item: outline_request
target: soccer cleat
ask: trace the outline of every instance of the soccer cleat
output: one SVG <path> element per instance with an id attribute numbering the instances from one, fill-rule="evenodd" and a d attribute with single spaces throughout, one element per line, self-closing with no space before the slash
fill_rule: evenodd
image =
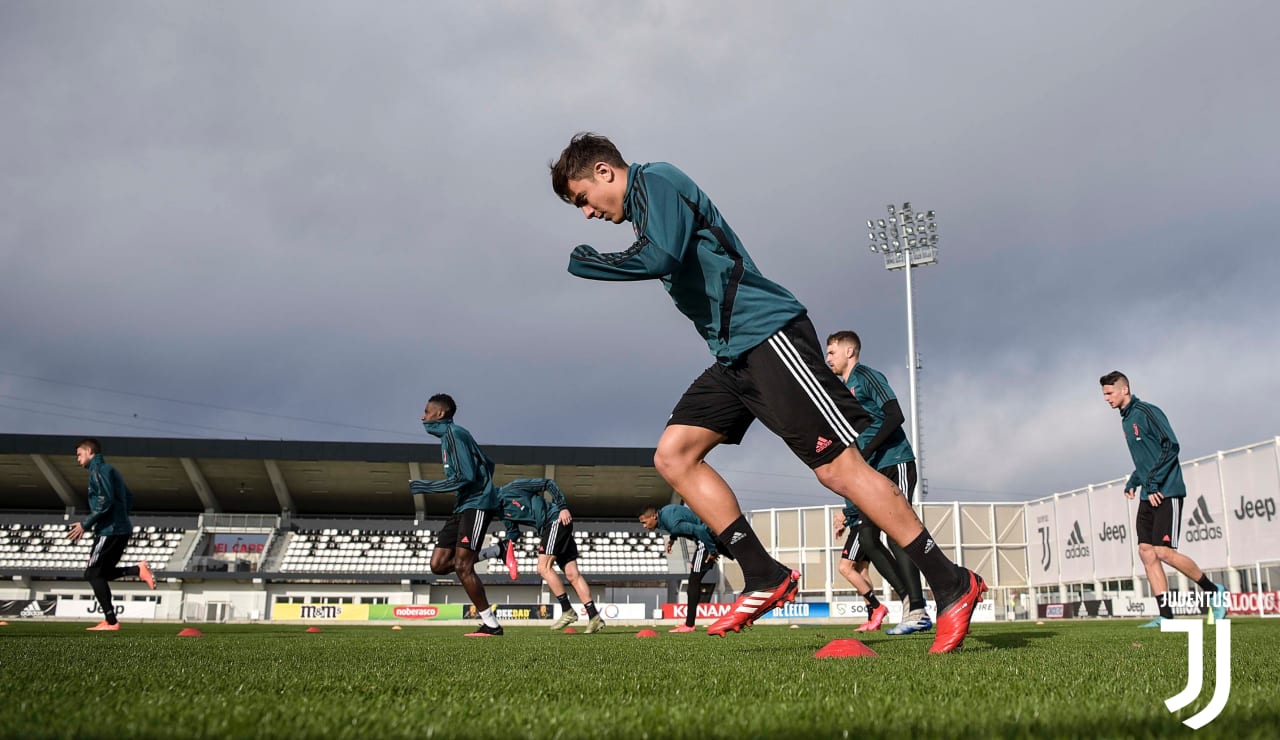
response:
<path id="1" fill-rule="evenodd" d="M 579 616 L 574 609 L 566 609 L 558 619 L 549 627 L 553 631 L 561 630 L 573 623 L 579 620 Z"/>
<path id="2" fill-rule="evenodd" d="M 696 627 L 687 625 L 680 625 L 667 631 L 670 633 L 690 633 L 696 631 Z"/>
<path id="3" fill-rule="evenodd" d="M 888 610 L 885 605 L 881 604 L 871 611 L 867 621 L 854 630 L 857 632 L 865 632 L 878 631 L 888 614 Z"/>
<path id="4" fill-rule="evenodd" d="M 1164 617 L 1158 616 L 1150 621 L 1139 626 L 1139 628 L 1154 628 L 1159 629 L 1164 621 Z"/>
<path id="5" fill-rule="evenodd" d="M 104 620 L 98 624 L 92 627 L 86 628 L 86 631 L 119 631 L 120 627 L 119 623 L 111 624 Z"/>
<path id="6" fill-rule="evenodd" d="M 518 565 L 514 551 L 514 542 L 508 541 L 506 548 L 504 560 L 506 566 L 511 580 L 517 580 L 519 573 Z"/>
<path id="7" fill-rule="evenodd" d="M 983 593 L 988 589 L 982 578 L 972 571 L 964 569 L 968 586 L 959 596 L 944 608 L 939 604 L 936 636 L 929 652 L 934 654 L 949 653 L 959 648 L 968 633 L 971 620 L 976 607 L 983 599 Z"/>
<path id="8" fill-rule="evenodd" d="M 587 626 L 584 630 L 584 634 L 590 634 L 598 632 L 604 629 L 605 623 L 602 617 L 598 614 L 591 618 Z"/>
<path id="9" fill-rule="evenodd" d="M 1212 599 L 1210 605 L 1211 613 L 1214 621 L 1225 619 L 1228 611 L 1227 606 L 1228 590 L 1223 586 L 1217 583 L 1217 590 Z"/>
<path id="10" fill-rule="evenodd" d="M 776 606 L 794 601 L 798 587 L 800 572 L 792 570 L 781 582 L 771 589 L 752 591 L 744 591 L 725 614 L 707 629 L 708 635 L 723 636 L 728 632 L 740 632 L 742 628 L 750 626 Z"/>
<path id="11" fill-rule="evenodd" d="M 473 632 L 464 634 L 468 637 L 478 637 L 501 636 L 504 634 L 502 626 L 491 627 L 481 624 L 477 630 Z"/>
<path id="12" fill-rule="evenodd" d="M 930 630 L 933 626 L 933 622 L 924 609 L 907 611 L 901 622 L 897 625 L 887 630 L 887 634 L 892 635 L 903 635 Z"/>
<path id="13" fill-rule="evenodd" d="M 138 564 L 139 572 L 139 578 L 148 585 L 150 589 L 154 590 L 156 586 L 155 577 L 148 564 L 145 560 L 141 560 Z"/>

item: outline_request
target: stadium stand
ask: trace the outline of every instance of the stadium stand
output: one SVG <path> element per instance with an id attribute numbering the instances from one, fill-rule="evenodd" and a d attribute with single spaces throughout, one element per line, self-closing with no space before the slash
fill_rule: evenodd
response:
<path id="1" fill-rule="evenodd" d="M 60 523 L 33 523 L 13 522 L 0 525 L 0 568 L 19 570 L 83 570 L 86 566 L 94 541 L 94 537 L 86 537 L 75 543 L 66 541 L 67 525 Z M 135 564 L 145 558 L 154 570 L 165 570 L 184 535 L 184 530 L 175 527 L 135 526 L 131 541 L 120 562 L 121 567 Z"/>

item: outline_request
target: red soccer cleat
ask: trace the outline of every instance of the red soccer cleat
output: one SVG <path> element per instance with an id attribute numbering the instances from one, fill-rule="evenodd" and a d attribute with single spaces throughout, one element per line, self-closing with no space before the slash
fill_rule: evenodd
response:
<path id="1" fill-rule="evenodd" d="M 725 614 L 708 628 L 708 635 L 723 636 L 728 632 L 739 632 L 742 628 L 750 626 L 776 606 L 794 601 L 798 587 L 800 572 L 792 570 L 777 586 L 767 590 L 744 591 Z"/>
<path id="2" fill-rule="evenodd" d="M 929 652 L 934 654 L 949 653 L 959 648 L 967 635 L 974 610 L 982 600 L 987 587 L 983 579 L 974 572 L 966 570 L 968 581 L 967 589 L 955 600 L 943 610 L 940 606 L 936 623 L 936 637 Z"/>
<path id="3" fill-rule="evenodd" d="M 156 586 L 155 577 L 148 564 L 145 560 L 141 560 L 138 564 L 139 572 L 139 578 L 148 585 L 150 589 L 154 590 Z"/>
<path id="4" fill-rule="evenodd" d="M 120 627 L 119 623 L 111 624 L 104 620 L 98 624 L 92 627 L 86 628 L 86 631 L 119 631 Z"/>
<path id="5" fill-rule="evenodd" d="M 696 627 L 692 626 L 684 625 L 680 625 L 667 631 L 670 633 L 690 633 L 696 631 Z"/>
<path id="6" fill-rule="evenodd" d="M 863 624 L 854 630 L 856 632 L 865 632 L 878 631 L 888 615 L 888 611 L 886 605 L 879 604 L 871 613 L 868 620 Z"/>
<path id="7" fill-rule="evenodd" d="M 517 580 L 519 572 L 518 565 L 514 551 L 514 543 L 508 540 L 504 560 L 506 566 L 511 580 Z"/>

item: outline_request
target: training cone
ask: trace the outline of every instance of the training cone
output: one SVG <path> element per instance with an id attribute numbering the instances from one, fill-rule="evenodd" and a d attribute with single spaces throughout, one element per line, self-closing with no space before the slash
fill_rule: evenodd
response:
<path id="1" fill-rule="evenodd" d="M 9 622 L 5 621 L 0 620 L 0 626 L 8 626 Z"/>
<path id="2" fill-rule="evenodd" d="M 391 629 L 397 631 L 402 630 L 402 627 L 399 625 L 395 625 L 391 627 Z"/>
<path id="3" fill-rule="evenodd" d="M 314 626 L 307 628 L 306 632 L 311 633 L 317 633 L 321 632 L 321 628 Z"/>
<path id="4" fill-rule="evenodd" d="M 636 638 L 643 638 L 658 637 L 658 633 L 652 629 L 643 629 L 636 634 Z"/>
<path id="5" fill-rule="evenodd" d="M 199 629 L 193 628 L 184 628 L 176 635 L 180 637 L 199 637 L 204 635 Z"/>
<path id="6" fill-rule="evenodd" d="M 814 658 L 878 657 L 876 653 L 857 639 L 851 638 L 834 639 L 814 654 Z"/>
<path id="7" fill-rule="evenodd" d="M 562 634 L 577 634 L 577 630 L 572 627 L 568 627 L 563 630 Z"/>

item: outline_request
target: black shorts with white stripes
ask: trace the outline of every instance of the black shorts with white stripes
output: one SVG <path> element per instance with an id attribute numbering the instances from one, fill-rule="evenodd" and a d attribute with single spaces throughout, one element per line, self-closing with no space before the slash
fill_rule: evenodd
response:
<path id="1" fill-rule="evenodd" d="M 739 444 L 749 426 L 756 418 L 788 444 L 793 453 L 813 469 L 833 461 L 844 449 L 855 444 L 857 435 L 873 421 L 866 410 L 825 363 L 825 352 L 808 317 L 801 315 L 728 367 L 717 363 L 703 372 L 684 393 L 667 424 L 697 426 L 725 435 L 727 444 Z"/>
<path id="2" fill-rule="evenodd" d="M 476 551 L 480 550 L 487 530 L 492 518 L 492 512 L 475 509 L 470 509 L 454 513 L 446 522 L 439 534 L 436 547 L 454 549 L 461 547 Z"/>
<path id="3" fill-rule="evenodd" d="M 579 555 L 574 536 L 572 522 L 563 525 L 556 517 L 540 533 L 540 542 L 538 548 L 539 556 L 553 555 L 557 564 L 562 568 L 569 563 L 577 560 Z"/>

